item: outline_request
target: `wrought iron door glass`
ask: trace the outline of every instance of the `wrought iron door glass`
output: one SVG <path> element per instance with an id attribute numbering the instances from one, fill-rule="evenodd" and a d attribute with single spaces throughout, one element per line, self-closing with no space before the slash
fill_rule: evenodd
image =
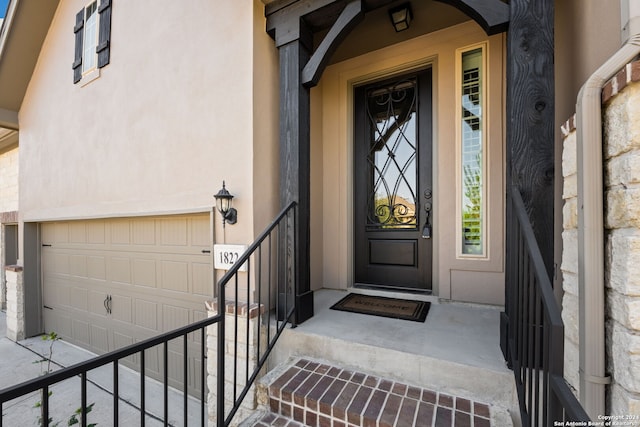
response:
<path id="1" fill-rule="evenodd" d="M 414 229 L 418 228 L 417 189 L 417 144 L 416 123 L 417 83 L 415 79 L 407 79 L 388 85 L 371 89 L 367 94 L 366 113 L 370 128 L 369 149 L 367 160 L 369 171 L 369 179 L 367 215 L 367 229 Z"/>

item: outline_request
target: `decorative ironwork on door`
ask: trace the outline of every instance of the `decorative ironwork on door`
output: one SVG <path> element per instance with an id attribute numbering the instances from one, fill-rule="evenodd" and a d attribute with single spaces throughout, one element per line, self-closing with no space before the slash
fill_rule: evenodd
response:
<path id="1" fill-rule="evenodd" d="M 367 229 L 418 229 L 417 177 L 418 173 L 417 156 L 417 132 L 416 128 L 417 118 L 417 80 L 413 78 L 394 82 L 389 85 L 372 88 L 367 92 L 366 115 L 369 121 L 370 131 L 369 151 L 367 157 L 369 175 Z"/>

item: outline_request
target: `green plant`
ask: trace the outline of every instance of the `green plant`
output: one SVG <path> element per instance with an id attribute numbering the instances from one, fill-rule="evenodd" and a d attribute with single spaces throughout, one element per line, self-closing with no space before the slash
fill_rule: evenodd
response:
<path id="1" fill-rule="evenodd" d="M 47 355 L 43 355 L 41 359 L 35 361 L 32 363 L 38 363 L 41 367 L 41 375 L 45 375 L 51 372 L 51 366 L 55 343 L 61 338 L 54 332 L 50 332 L 50 333 L 42 335 L 42 340 L 50 342 Z M 82 407 L 76 409 L 67 421 L 67 426 L 72 426 L 80 423 L 78 418 L 82 412 Z M 44 421 L 44 416 L 42 402 L 42 398 L 34 404 L 34 408 L 40 408 L 40 414 L 37 420 L 37 425 L 41 426 L 45 425 Z M 53 417 L 48 417 L 46 426 L 55 427 L 59 426 L 61 422 L 53 422 Z M 85 413 L 87 414 L 91 412 L 95 403 L 92 403 L 85 407 Z M 93 427 L 97 426 L 96 422 L 86 425 L 89 427 Z M 48 397 L 51 397 L 53 393 L 49 390 Z M 46 363 L 46 369 L 42 370 L 42 368 Z"/>

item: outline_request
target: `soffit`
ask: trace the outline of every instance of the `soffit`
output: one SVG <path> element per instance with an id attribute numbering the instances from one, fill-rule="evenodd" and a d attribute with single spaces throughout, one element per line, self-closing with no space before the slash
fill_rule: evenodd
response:
<path id="1" fill-rule="evenodd" d="M 364 20 L 354 28 L 333 54 L 329 63 L 333 63 L 412 38 L 456 25 L 471 19 L 468 15 L 453 6 L 433 0 L 416 0 L 410 1 L 414 17 L 410 29 L 397 34 L 389 21 L 388 9 L 408 1 L 406 0 L 363 0 L 363 7 L 365 14 Z M 268 17 L 283 13 L 288 9 L 294 14 L 301 14 L 306 8 L 313 11 L 304 15 L 304 21 L 313 35 L 315 47 L 321 42 L 346 5 L 351 0 L 276 0 L 274 1 L 265 1 L 265 13 Z"/>
<path id="2" fill-rule="evenodd" d="M 400 42 L 462 23 L 470 20 L 469 16 L 454 7 L 431 0 L 411 1 L 413 16 L 410 28 L 399 33 L 395 32 L 389 18 L 388 9 L 402 3 L 407 0 L 398 0 L 385 7 L 381 7 L 366 14 L 364 19 L 349 35 L 342 43 L 331 58 L 330 63 L 334 63 L 372 51 L 396 44 Z M 317 33 L 313 40 L 318 43 L 326 33 L 325 29 Z"/>
<path id="3" fill-rule="evenodd" d="M 10 0 L 9 12 L 14 8 L 13 13 L 9 13 L 2 26 L 0 34 L 0 43 L 2 43 L 2 50 L 0 54 L 0 109 L 18 112 L 21 106 L 26 90 L 31 78 L 43 44 L 60 0 Z"/>

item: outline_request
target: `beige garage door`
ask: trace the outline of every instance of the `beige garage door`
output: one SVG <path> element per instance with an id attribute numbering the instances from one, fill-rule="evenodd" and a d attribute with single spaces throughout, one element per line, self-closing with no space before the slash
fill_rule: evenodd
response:
<path id="1" fill-rule="evenodd" d="M 203 303 L 213 295 L 211 255 L 207 252 L 211 249 L 210 218 L 208 214 L 43 223 L 42 228 L 42 264 L 45 331 L 54 331 L 64 339 L 97 353 L 105 353 L 207 317 Z M 193 394 L 200 389 L 200 336 L 192 334 L 189 340 L 189 388 Z M 170 346 L 169 373 L 173 385 L 182 380 L 182 342 L 174 342 Z M 146 352 L 146 364 L 153 375 L 159 377 L 163 366 L 161 349 Z M 134 366 L 139 363 L 137 355 L 128 362 Z"/>

